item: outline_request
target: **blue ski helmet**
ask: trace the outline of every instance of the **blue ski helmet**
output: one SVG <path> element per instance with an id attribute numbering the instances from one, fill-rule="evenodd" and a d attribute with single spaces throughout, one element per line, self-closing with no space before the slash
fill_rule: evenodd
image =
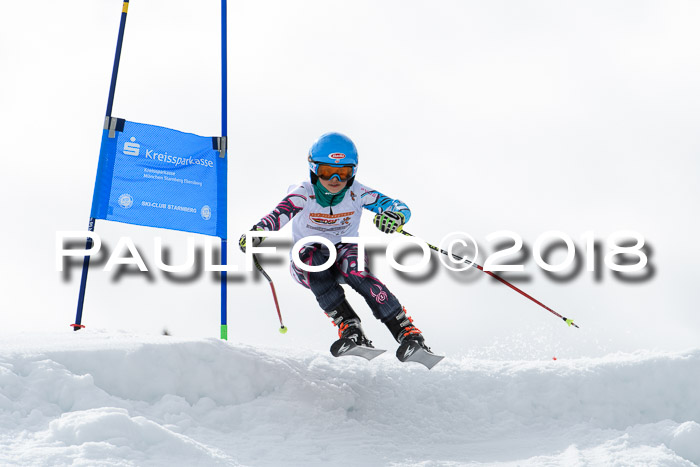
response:
<path id="1" fill-rule="evenodd" d="M 318 179 L 317 171 L 320 164 L 339 166 L 349 166 L 353 167 L 352 176 L 348 182 L 348 187 L 352 184 L 356 174 L 358 162 L 358 155 L 356 147 L 350 138 L 340 133 L 334 132 L 323 134 L 310 148 L 308 158 L 311 180 L 314 185 Z"/>

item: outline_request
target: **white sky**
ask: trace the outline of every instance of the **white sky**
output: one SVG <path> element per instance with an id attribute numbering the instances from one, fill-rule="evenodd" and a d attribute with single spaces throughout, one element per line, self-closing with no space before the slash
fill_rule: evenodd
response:
<path id="1" fill-rule="evenodd" d="M 546 312 L 506 287 L 477 276 L 465 278 L 439 269 L 431 280 L 415 283 L 400 278 L 379 255 L 373 262 L 375 271 L 408 309 L 436 351 L 541 358 L 647 348 L 680 349 L 697 345 L 700 332 L 696 265 L 699 259 L 697 218 L 700 103 L 700 4 L 688 1 L 524 2 L 316 1 L 259 1 L 229 3 L 229 211 L 230 263 L 243 264 L 236 246 L 238 236 L 277 204 L 289 185 L 307 178 L 306 151 L 316 137 L 327 131 L 341 131 L 355 140 L 360 153 L 359 181 L 406 202 L 414 213 L 407 230 L 434 243 L 453 230 L 467 231 L 489 250 L 485 235 L 505 228 L 520 233 L 530 250 L 539 235 L 551 229 L 566 232 L 582 248 L 581 234 L 590 230 L 602 241 L 615 230 L 638 230 L 653 248 L 654 279 L 638 284 L 623 284 L 605 269 L 599 283 L 585 270 L 561 284 L 544 276 L 529 255 L 524 265 L 532 280 L 515 284 L 582 326 L 571 330 Z M 15 2 L 4 7 L 0 23 L 0 129 L 3 143 L 0 185 L 3 207 L 0 318 L 3 330 L 47 329 L 69 333 L 77 300 L 79 269 L 65 282 L 54 268 L 55 231 L 86 229 L 122 2 L 112 1 Z M 130 6 L 113 116 L 205 135 L 219 133 L 219 2 L 133 1 Z M 206 278 L 186 284 L 171 283 L 155 270 L 150 281 L 140 274 L 116 280 L 98 267 L 90 271 L 83 323 L 91 327 L 157 333 L 165 326 L 175 335 L 218 336 L 218 285 Z M 289 334 L 278 335 L 275 312 L 267 283 L 242 275 L 229 285 L 229 332 L 231 340 L 263 345 L 327 348 L 336 334 L 309 292 L 291 281 L 285 262 L 268 267 L 277 288 Z M 132 236 L 150 263 L 154 235 L 162 235 L 182 259 L 186 234 L 97 221 L 97 232 L 113 247 L 120 236 Z M 393 348 L 390 337 L 354 292 L 347 292 L 376 345 Z M 367 215 L 360 233 L 378 237 Z"/>

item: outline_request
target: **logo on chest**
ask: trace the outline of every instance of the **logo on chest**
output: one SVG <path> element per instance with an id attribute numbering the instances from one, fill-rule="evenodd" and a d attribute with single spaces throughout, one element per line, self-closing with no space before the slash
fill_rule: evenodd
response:
<path id="1" fill-rule="evenodd" d="M 339 223 L 342 225 L 348 224 L 354 211 L 346 212 L 334 214 L 322 213 L 312 213 L 308 216 L 312 222 L 318 225 L 334 225 Z"/>

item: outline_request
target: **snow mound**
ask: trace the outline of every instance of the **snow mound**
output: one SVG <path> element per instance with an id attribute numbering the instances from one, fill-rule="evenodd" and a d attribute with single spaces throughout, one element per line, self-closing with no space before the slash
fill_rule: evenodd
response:
<path id="1" fill-rule="evenodd" d="M 681 456 L 695 463 L 700 465 L 700 425 L 693 421 L 683 423 L 673 431 L 670 446 L 673 450 Z"/>
<path id="2" fill-rule="evenodd" d="M 678 353 L 615 354 L 603 358 L 548 361 L 496 361 L 447 358 L 430 372 L 417 364 L 401 364 L 388 354 L 369 362 L 351 357 L 336 359 L 322 352 L 251 348 L 213 339 L 187 340 L 164 337 L 136 337 L 88 331 L 57 337 L 7 336 L 0 345 L 0 464 L 33 465 L 280 465 L 471 465 L 493 463 L 519 465 L 692 465 L 700 462 L 700 350 Z"/>

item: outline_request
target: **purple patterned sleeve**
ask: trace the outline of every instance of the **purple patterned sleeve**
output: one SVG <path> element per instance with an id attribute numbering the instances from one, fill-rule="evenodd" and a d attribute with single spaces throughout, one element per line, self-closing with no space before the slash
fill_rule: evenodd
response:
<path id="1" fill-rule="evenodd" d="M 278 204 L 274 210 L 264 217 L 254 227 L 254 229 L 259 228 L 266 231 L 278 231 L 285 225 L 297 214 L 302 210 L 307 200 L 306 196 L 293 192 L 288 195 Z"/>

